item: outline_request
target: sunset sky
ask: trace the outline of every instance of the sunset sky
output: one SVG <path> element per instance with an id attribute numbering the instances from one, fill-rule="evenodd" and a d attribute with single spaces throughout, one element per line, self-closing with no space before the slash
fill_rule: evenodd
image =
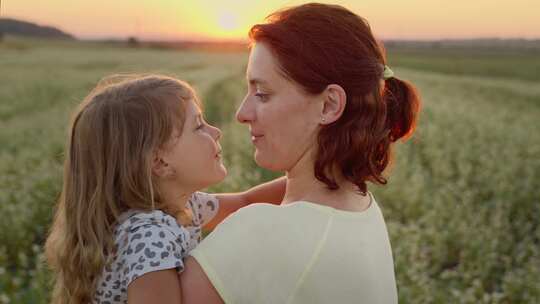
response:
<path id="1" fill-rule="evenodd" d="M 112 0 L 1 0 L 1 17 L 10 17 L 35 22 L 39 24 L 55 26 L 80 38 L 124 38 L 128 36 L 154 40 L 205 39 L 235 40 L 244 39 L 251 25 L 262 22 L 265 16 L 278 8 L 305 3 L 309 1 L 258 0 Z M 318 2 L 340 4 L 369 20 L 375 34 L 382 39 L 432 39 L 455 38 L 540 38 L 540 0 L 374 0 L 338 1 L 319 1 Z"/>

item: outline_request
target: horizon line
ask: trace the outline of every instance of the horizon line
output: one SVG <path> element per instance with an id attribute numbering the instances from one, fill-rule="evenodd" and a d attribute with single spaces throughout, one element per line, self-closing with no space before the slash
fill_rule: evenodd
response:
<path id="1" fill-rule="evenodd" d="M 246 33 L 246 38 L 224 38 L 210 37 L 206 35 L 187 34 L 183 37 L 170 38 L 165 36 L 161 37 L 153 37 L 150 35 L 147 36 L 143 34 L 139 36 L 135 34 L 114 34 L 110 35 L 104 34 L 75 34 L 53 24 L 46 24 L 17 16 L 0 16 L 0 19 L 10 19 L 24 22 L 33 23 L 42 27 L 50 27 L 55 28 L 71 36 L 80 41 L 101 41 L 108 40 L 119 41 L 126 40 L 130 38 L 134 38 L 141 42 L 165 42 L 169 43 L 176 42 L 212 42 L 235 43 L 245 43 L 249 41 Z M 540 35 L 536 36 L 503 36 L 489 35 L 465 36 L 455 35 L 443 37 L 429 37 L 430 35 L 415 37 L 412 35 L 405 37 L 400 37 L 382 36 L 375 35 L 376 39 L 382 41 L 412 41 L 425 42 L 448 41 L 462 41 L 485 40 L 517 40 L 536 41 L 540 40 Z"/>

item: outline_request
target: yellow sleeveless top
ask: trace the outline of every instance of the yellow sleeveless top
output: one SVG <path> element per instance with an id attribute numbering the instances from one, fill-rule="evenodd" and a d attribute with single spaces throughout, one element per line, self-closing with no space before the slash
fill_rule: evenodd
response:
<path id="1" fill-rule="evenodd" d="M 351 212 L 303 201 L 280 206 L 268 204 L 254 204 L 241 209 L 227 218 L 190 253 L 203 269 L 225 303 L 300 303 L 304 304 L 329 303 L 397 303 L 397 293 L 391 248 L 385 223 L 380 209 L 372 196 L 371 206 L 361 212 Z"/>

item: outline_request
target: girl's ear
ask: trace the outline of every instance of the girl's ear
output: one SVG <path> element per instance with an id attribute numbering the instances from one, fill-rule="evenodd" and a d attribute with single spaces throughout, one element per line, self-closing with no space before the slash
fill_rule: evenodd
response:
<path id="1" fill-rule="evenodd" d="M 152 161 L 152 174 L 153 174 L 161 178 L 168 177 L 173 173 L 172 167 L 165 161 L 159 152 L 155 152 Z"/>
<path id="2" fill-rule="evenodd" d="M 336 84 L 329 84 L 323 93 L 324 95 L 323 106 L 321 115 L 321 119 L 320 123 L 324 125 L 332 123 L 341 117 L 346 105 L 346 93 L 344 89 L 340 86 Z"/>

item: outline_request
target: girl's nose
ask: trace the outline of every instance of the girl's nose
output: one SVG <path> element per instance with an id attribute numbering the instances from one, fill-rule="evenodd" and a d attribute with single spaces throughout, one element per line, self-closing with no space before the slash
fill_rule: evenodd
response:
<path id="1" fill-rule="evenodd" d="M 211 133 L 211 134 L 215 141 L 218 141 L 220 139 L 222 135 L 222 131 L 218 128 L 214 126 L 210 125 Z"/>

